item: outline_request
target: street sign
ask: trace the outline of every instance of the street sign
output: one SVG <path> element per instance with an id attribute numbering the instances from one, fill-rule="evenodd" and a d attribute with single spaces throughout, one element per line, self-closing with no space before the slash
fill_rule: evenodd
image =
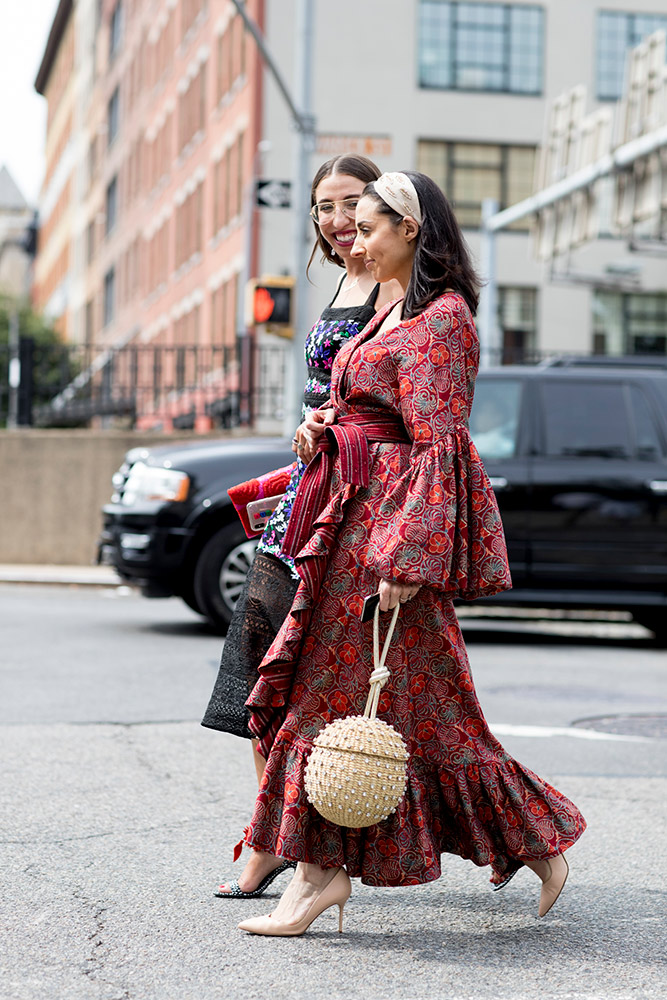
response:
<path id="1" fill-rule="evenodd" d="M 258 207 L 265 207 L 277 209 L 291 207 L 291 181 L 267 180 L 258 179 L 256 183 L 256 203 Z"/>
<path id="2" fill-rule="evenodd" d="M 613 122 L 611 110 L 605 107 L 586 115 L 586 88 L 580 85 L 558 97 L 549 113 L 546 136 L 538 158 L 537 189 L 543 189 L 560 182 L 565 182 L 577 172 L 595 163 L 611 151 Z M 535 248 L 538 259 L 553 262 L 554 258 L 567 255 L 574 249 L 597 238 L 599 230 L 599 197 L 598 184 L 594 183 L 562 196 L 554 203 L 537 212 L 534 230 Z"/>
<path id="3" fill-rule="evenodd" d="M 387 135 L 377 135 L 330 133 L 321 133 L 317 135 L 316 150 L 318 154 L 328 156 L 350 154 L 358 154 L 373 158 L 392 156 L 392 137 Z"/>

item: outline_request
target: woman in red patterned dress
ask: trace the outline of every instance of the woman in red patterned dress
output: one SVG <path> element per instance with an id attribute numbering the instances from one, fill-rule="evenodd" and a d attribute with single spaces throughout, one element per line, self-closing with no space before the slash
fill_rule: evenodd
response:
<path id="1" fill-rule="evenodd" d="M 582 815 L 568 799 L 511 757 L 491 734 L 477 699 L 452 598 L 473 599 L 511 587 L 502 526 L 493 491 L 467 428 L 480 352 L 474 322 L 478 285 L 459 226 L 443 193 L 425 174 L 386 174 L 367 186 L 357 209 L 355 250 L 377 281 L 397 280 L 406 291 L 405 299 L 387 305 L 337 356 L 332 375 L 332 413 L 320 413 L 309 425 L 314 439 L 332 418 L 298 491 L 284 548 L 295 555 L 301 582 L 289 616 L 260 666 L 260 677 L 249 699 L 250 726 L 268 763 L 245 841 L 252 847 L 299 862 L 293 879 L 273 915 L 243 921 L 241 929 L 260 934 L 300 935 L 326 907 L 345 904 L 350 892 L 350 876 L 378 886 L 414 885 L 439 878 L 441 853 L 454 853 L 491 868 L 491 882 L 499 888 L 524 864 L 541 877 L 540 916 L 552 907 L 569 871 L 563 854 L 586 829 Z M 323 819 L 307 801 L 303 773 L 316 735 L 332 718 L 363 713 L 371 668 L 371 625 L 360 620 L 363 597 L 378 591 L 382 611 L 403 604 L 387 661 L 391 676 L 381 696 L 378 714 L 402 733 L 410 751 L 407 792 L 396 812 L 377 825 L 363 829 L 341 828 Z"/>

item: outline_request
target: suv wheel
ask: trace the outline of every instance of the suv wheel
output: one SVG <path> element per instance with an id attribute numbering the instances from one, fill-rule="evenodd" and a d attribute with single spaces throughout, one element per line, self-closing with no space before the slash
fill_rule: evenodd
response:
<path id="1" fill-rule="evenodd" d="M 202 549 L 195 567 L 193 583 L 194 597 L 201 612 L 215 628 L 224 634 L 231 620 L 234 608 L 255 555 L 257 541 L 248 540 L 240 524 L 231 524 L 219 530 L 206 543 Z"/>

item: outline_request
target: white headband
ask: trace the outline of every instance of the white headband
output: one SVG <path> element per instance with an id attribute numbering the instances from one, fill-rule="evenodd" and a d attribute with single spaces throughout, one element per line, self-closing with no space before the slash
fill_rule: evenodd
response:
<path id="1" fill-rule="evenodd" d="M 382 174 L 374 183 L 375 191 L 393 210 L 403 217 L 410 216 L 420 225 L 422 224 L 422 214 L 416 189 L 408 176 L 401 172 L 391 172 Z"/>

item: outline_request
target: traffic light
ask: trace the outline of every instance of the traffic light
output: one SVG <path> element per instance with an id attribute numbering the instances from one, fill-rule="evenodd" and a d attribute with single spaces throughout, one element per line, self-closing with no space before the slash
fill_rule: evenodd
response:
<path id="1" fill-rule="evenodd" d="M 247 325 L 264 327 L 267 332 L 286 337 L 293 336 L 292 306 L 294 278 L 290 276 L 264 276 L 250 280 L 246 292 L 246 317 Z"/>

